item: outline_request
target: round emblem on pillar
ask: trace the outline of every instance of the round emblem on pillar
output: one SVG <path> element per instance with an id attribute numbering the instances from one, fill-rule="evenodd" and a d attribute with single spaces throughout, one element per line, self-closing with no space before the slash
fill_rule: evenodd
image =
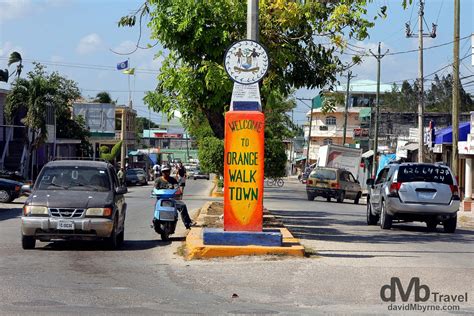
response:
<path id="1" fill-rule="evenodd" d="M 242 40 L 231 45 L 228 49 L 225 55 L 224 62 L 225 69 L 230 78 L 234 81 L 241 84 L 252 84 L 260 81 L 266 74 L 268 70 L 269 64 L 268 54 L 263 46 L 256 42 L 251 40 Z"/>

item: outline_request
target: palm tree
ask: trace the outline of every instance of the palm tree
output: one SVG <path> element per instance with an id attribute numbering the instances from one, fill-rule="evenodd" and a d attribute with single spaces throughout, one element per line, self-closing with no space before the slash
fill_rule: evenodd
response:
<path id="1" fill-rule="evenodd" d="M 23 66 L 22 63 L 22 59 L 21 54 L 15 51 L 10 54 L 8 65 L 9 66 L 15 63 L 19 63 L 17 66 L 16 70 L 17 78 L 19 78 L 21 74 Z"/>

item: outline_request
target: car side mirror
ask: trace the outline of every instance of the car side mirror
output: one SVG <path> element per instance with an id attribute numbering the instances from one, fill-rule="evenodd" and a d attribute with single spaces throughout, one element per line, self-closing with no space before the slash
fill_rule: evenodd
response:
<path id="1" fill-rule="evenodd" d="M 22 185 L 21 190 L 22 192 L 27 193 L 31 193 L 32 191 L 32 186 L 28 184 L 26 185 Z"/>
<path id="2" fill-rule="evenodd" d="M 367 185 L 371 187 L 374 185 L 374 179 L 367 179 L 366 182 Z"/>
<path id="3" fill-rule="evenodd" d="M 116 194 L 121 195 L 128 193 L 128 191 L 127 187 L 123 186 L 116 188 Z"/>

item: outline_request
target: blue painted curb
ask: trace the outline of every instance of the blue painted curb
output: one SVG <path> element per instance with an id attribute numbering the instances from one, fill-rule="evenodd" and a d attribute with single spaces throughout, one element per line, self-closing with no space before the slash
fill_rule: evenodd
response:
<path id="1" fill-rule="evenodd" d="M 237 231 L 224 231 L 223 229 L 213 228 L 203 228 L 203 241 L 204 245 L 213 245 L 236 246 L 251 246 L 249 245 L 261 246 L 278 247 L 282 246 L 282 233 L 278 230 L 265 230 L 261 232 Z"/>

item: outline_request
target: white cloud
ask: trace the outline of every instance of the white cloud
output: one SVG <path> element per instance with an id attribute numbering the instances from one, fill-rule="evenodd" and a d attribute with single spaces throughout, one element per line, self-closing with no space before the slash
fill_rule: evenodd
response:
<path id="1" fill-rule="evenodd" d="M 76 51 L 80 54 L 89 54 L 101 49 L 102 47 L 102 40 L 98 34 L 94 33 L 82 37 L 76 49 Z"/>
<path id="2" fill-rule="evenodd" d="M 14 20 L 21 17 L 25 16 L 31 12 L 33 4 L 32 0 L 2 0 L 0 3 L 0 24 L 5 22 L 8 20 Z"/>
<path id="3" fill-rule="evenodd" d="M 24 59 L 24 51 L 21 47 L 17 46 L 15 46 L 12 42 L 8 41 L 7 41 L 3 43 L 0 42 L 0 57 L 9 57 L 10 54 L 15 51 L 19 52 L 22 56 Z"/>

